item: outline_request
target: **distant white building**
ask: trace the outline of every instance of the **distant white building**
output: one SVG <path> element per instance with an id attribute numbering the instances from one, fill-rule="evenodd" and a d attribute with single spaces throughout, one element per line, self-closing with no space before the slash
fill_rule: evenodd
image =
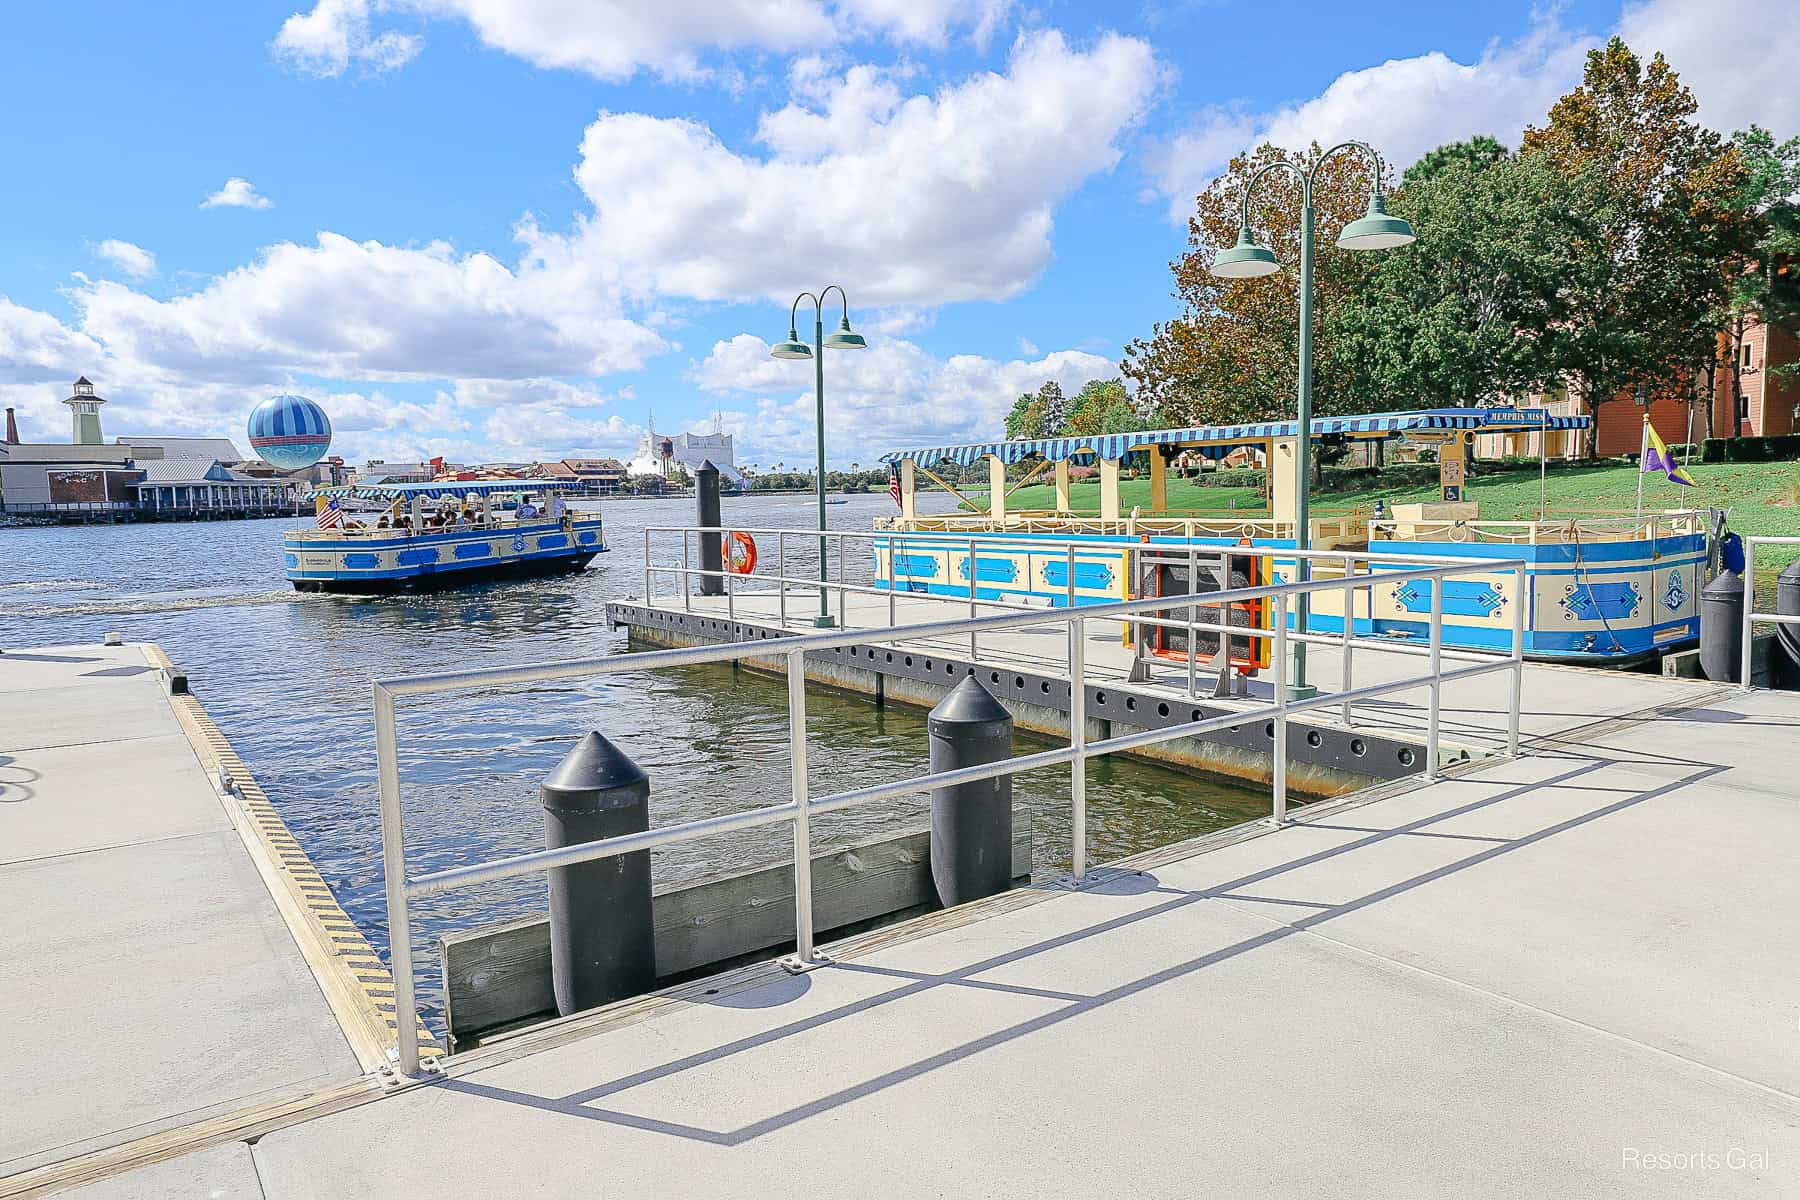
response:
<path id="1" fill-rule="evenodd" d="M 745 476 L 736 468 L 732 435 L 721 430 L 716 423 L 713 433 L 682 433 L 671 435 L 660 434 L 655 430 L 652 416 L 626 469 L 631 476 L 653 475 L 666 479 L 673 475 L 678 465 L 690 474 L 707 460 L 719 469 L 722 479 L 735 486 L 745 486 Z"/>

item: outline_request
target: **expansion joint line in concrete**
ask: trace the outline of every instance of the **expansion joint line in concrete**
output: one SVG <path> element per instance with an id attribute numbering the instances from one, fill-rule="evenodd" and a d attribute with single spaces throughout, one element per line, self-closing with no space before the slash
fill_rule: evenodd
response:
<path id="1" fill-rule="evenodd" d="M 198 757 L 214 776 L 229 782 L 231 793 L 221 799 L 271 891 L 364 1072 L 385 1070 L 399 1029 L 391 973 L 341 906 L 256 779 L 196 697 L 185 692 L 168 698 Z M 442 1056 L 444 1050 L 413 1014 L 411 1019 L 422 1057 Z M 173 668 L 159 648 L 147 643 L 142 649 L 151 663 L 173 673 Z"/>

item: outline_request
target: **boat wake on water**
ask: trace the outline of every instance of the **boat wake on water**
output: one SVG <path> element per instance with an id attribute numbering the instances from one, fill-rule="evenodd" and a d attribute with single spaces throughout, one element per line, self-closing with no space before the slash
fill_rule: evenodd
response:
<path id="1" fill-rule="evenodd" d="M 24 591 L 61 590 L 89 590 L 108 586 L 102 582 L 78 578 L 46 578 L 20 581 L 0 582 L 0 593 Z"/>
<path id="2" fill-rule="evenodd" d="M 0 608 L 0 614 L 16 617 L 60 617 L 90 615 L 136 615 L 191 611 L 200 609 L 294 603 L 302 597 L 286 589 L 249 594 L 227 595 L 186 593 L 178 595 L 144 595 L 104 598 L 59 604 L 37 605 L 13 609 Z"/>

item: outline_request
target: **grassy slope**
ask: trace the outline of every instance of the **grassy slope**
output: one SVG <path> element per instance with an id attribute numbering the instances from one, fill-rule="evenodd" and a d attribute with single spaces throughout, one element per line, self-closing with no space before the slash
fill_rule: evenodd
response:
<path id="1" fill-rule="evenodd" d="M 1800 508 L 1794 507 L 1792 491 L 1800 477 L 1794 463 L 1693 465 L 1697 486 L 1685 489 L 1656 476 L 1645 477 L 1645 507 L 1725 507 L 1733 510 L 1733 527 L 1743 534 L 1779 534 L 1800 531 Z M 1624 466 L 1553 467 L 1548 474 L 1546 492 L 1550 510 L 1610 509 L 1630 511 L 1635 507 L 1638 471 Z M 1470 484 L 1470 496 L 1479 501 L 1484 519 L 1517 520 L 1537 515 L 1540 485 L 1536 471 L 1476 477 Z M 1254 488 L 1200 487 L 1172 478 L 1167 488 L 1170 508 L 1218 510 L 1230 507 L 1259 510 L 1263 503 Z M 1435 486 L 1366 489 L 1352 492 L 1314 492 L 1314 504 L 1326 508 L 1370 507 L 1378 497 L 1388 504 L 1426 501 L 1435 497 Z M 1049 509 L 1055 504 L 1053 487 L 1033 485 L 1016 491 L 1008 502 L 1009 509 Z M 1121 481 L 1121 504 L 1125 510 L 1150 504 L 1148 479 Z M 1071 503 L 1077 512 L 1098 512 L 1098 483 L 1084 482 L 1071 486 Z"/>

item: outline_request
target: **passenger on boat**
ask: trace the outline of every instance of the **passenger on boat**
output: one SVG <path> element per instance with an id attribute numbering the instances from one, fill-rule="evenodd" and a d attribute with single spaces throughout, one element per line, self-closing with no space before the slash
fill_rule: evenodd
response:
<path id="1" fill-rule="evenodd" d="M 385 530 L 391 528 L 391 523 L 388 516 L 384 513 L 377 522 L 376 529 Z"/>
<path id="2" fill-rule="evenodd" d="M 531 497 L 524 497 L 516 509 L 516 519 L 520 522 L 536 518 L 538 511 L 531 501 Z"/>

